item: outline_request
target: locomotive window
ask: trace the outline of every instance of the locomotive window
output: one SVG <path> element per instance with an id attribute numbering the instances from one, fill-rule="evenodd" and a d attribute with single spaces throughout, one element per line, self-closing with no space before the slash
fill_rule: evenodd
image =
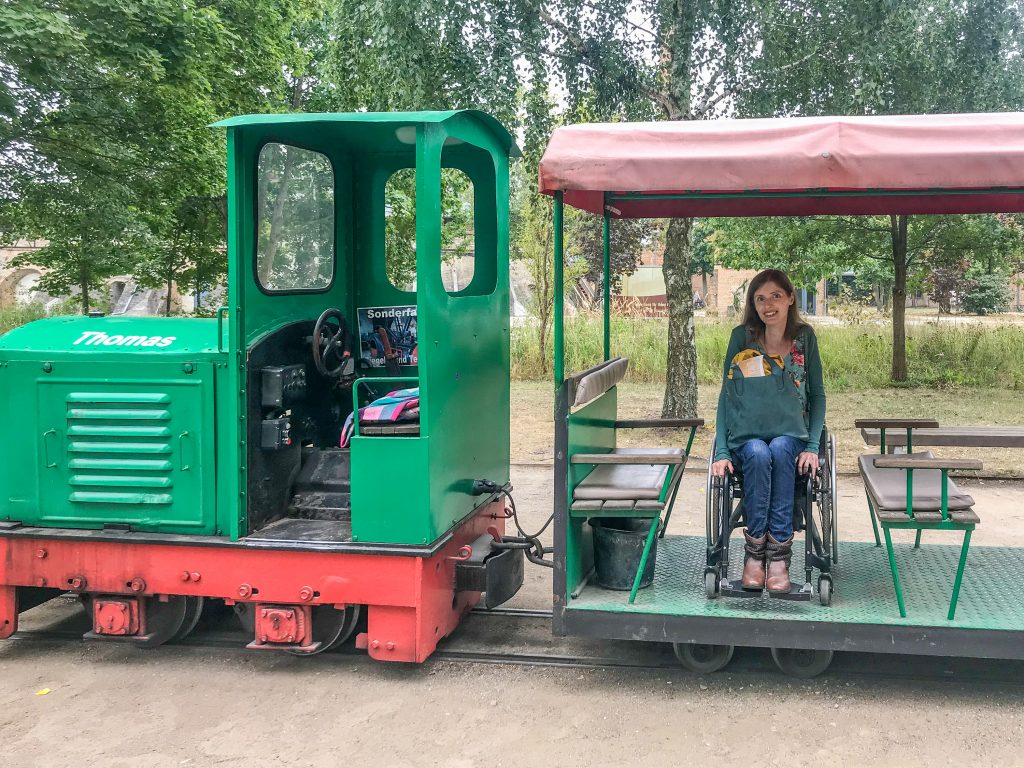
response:
<path id="1" fill-rule="evenodd" d="M 474 275 L 474 239 L 473 226 L 474 202 L 472 181 L 460 170 L 444 167 L 441 171 L 441 197 L 442 213 L 441 236 L 441 273 L 445 290 L 451 293 L 458 293 L 471 283 Z M 416 175 L 414 169 L 401 169 L 390 176 L 385 187 L 385 267 L 388 280 L 399 290 L 410 292 L 416 289 Z"/>
<path id="2" fill-rule="evenodd" d="M 416 284 L 416 178 L 414 169 L 401 169 L 392 174 L 386 182 L 384 196 L 385 226 L 385 269 L 387 277 L 393 286 L 404 292 L 414 292 Z"/>
<path id="3" fill-rule="evenodd" d="M 334 235 L 335 231 L 334 176 L 332 165 L 326 155 L 284 144 L 268 143 L 260 151 L 258 166 L 256 271 L 259 283 L 265 290 L 273 292 L 315 291 L 329 288 L 334 276 Z"/>
<path id="4" fill-rule="evenodd" d="M 456 294 L 466 289 L 472 282 L 475 270 L 474 226 L 474 190 L 472 182 L 464 172 L 454 169 L 443 169 L 442 174 L 442 221 L 441 226 L 442 256 L 441 271 L 444 288 L 450 294 Z"/>

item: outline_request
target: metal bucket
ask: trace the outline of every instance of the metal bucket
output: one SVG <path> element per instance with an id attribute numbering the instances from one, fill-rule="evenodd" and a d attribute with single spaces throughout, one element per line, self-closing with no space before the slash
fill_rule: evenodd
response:
<path id="1" fill-rule="evenodd" d="M 603 588 L 617 590 L 631 590 L 639 565 L 650 526 L 658 521 L 641 518 L 596 518 L 589 521 L 594 533 L 594 558 L 596 582 Z M 653 584 L 656 558 L 657 541 L 655 537 L 640 583 L 640 589 Z"/>

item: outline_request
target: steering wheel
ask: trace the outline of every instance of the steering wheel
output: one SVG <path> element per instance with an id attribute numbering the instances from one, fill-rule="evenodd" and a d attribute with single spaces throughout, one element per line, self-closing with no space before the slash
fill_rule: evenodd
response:
<path id="1" fill-rule="evenodd" d="M 315 367 L 323 375 L 329 377 L 340 376 L 350 355 L 347 349 L 347 325 L 341 310 L 334 308 L 328 308 L 319 317 L 314 327 L 312 338 L 312 355 Z"/>

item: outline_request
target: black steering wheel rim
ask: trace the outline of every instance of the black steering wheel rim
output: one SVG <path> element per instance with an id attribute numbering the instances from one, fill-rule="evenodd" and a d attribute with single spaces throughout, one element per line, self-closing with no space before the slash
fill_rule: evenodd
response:
<path id="1" fill-rule="evenodd" d="M 346 349 L 347 333 L 347 323 L 341 311 L 336 308 L 328 308 L 323 311 L 315 323 L 312 338 L 312 354 L 315 367 L 323 376 L 336 377 L 340 375 L 344 367 L 348 353 Z M 333 320 L 335 328 L 330 327 Z"/>

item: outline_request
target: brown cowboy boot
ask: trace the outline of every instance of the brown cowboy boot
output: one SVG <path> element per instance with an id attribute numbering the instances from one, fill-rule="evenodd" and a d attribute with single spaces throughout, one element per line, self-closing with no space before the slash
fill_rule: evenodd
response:
<path id="1" fill-rule="evenodd" d="M 759 538 L 753 537 L 744 529 L 745 545 L 745 559 L 742 580 L 742 588 L 747 589 L 760 590 L 764 588 L 766 575 L 765 566 L 766 534 Z"/>
<path id="2" fill-rule="evenodd" d="M 786 593 L 790 591 L 791 587 L 789 568 L 792 555 L 793 536 L 781 543 L 768 534 L 766 548 L 768 564 L 767 570 L 766 587 L 770 593 Z"/>

